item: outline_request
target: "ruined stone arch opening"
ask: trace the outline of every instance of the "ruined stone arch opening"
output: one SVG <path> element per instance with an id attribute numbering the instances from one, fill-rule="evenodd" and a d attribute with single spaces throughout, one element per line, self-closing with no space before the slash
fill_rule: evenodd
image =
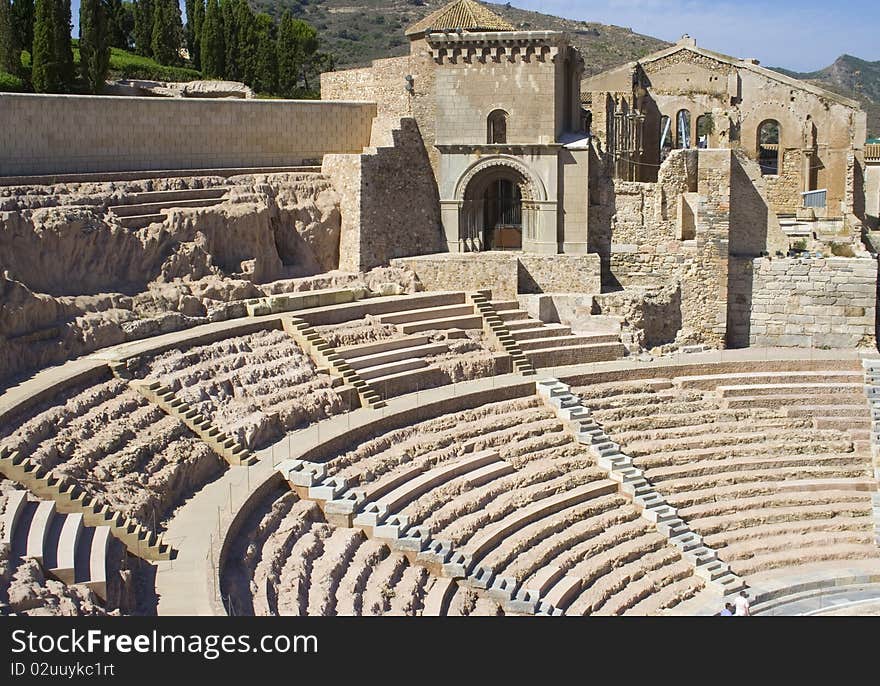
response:
<path id="1" fill-rule="evenodd" d="M 692 147 L 691 122 L 691 112 L 685 109 L 680 109 L 676 116 L 676 130 L 677 134 L 676 147 L 680 149 L 687 149 Z"/>
<path id="2" fill-rule="evenodd" d="M 780 149 L 781 131 L 779 122 L 774 119 L 767 119 L 760 124 L 757 131 L 757 155 L 762 175 L 769 176 L 779 175 L 780 163 Z"/>
<path id="3" fill-rule="evenodd" d="M 470 250 L 521 250 L 524 238 L 534 238 L 534 208 L 535 190 L 527 174 L 514 165 L 499 163 L 481 169 L 468 179 L 463 190 L 460 223 L 460 237 Z"/>
<path id="4" fill-rule="evenodd" d="M 509 116 L 507 112 L 502 109 L 495 109 L 487 116 L 487 144 L 507 144 L 507 127 Z"/>
<path id="5" fill-rule="evenodd" d="M 710 147 L 710 137 L 713 132 L 713 123 L 712 114 L 706 113 L 699 116 L 696 121 L 696 147 L 700 149 L 705 149 Z"/>

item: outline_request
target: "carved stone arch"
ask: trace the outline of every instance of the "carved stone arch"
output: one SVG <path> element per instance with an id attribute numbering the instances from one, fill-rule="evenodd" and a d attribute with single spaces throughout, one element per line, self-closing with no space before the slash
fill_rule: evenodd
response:
<path id="1" fill-rule="evenodd" d="M 499 167 L 511 169 L 521 179 L 519 183 L 521 194 L 524 201 L 543 201 L 547 199 L 546 190 L 542 181 L 534 172 L 521 161 L 514 157 L 498 155 L 481 159 L 470 166 L 461 176 L 456 186 L 455 195 L 456 200 L 464 200 L 469 186 L 474 179 L 488 170 Z"/>

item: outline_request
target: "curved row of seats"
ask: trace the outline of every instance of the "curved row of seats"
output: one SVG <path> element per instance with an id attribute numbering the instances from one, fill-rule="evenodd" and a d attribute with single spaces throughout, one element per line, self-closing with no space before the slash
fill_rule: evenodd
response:
<path id="1" fill-rule="evenodd" d="M 861 370 L 854 364 L 852 369 L 761 370 L 597 383 L 575 389 L 596 419 L 678 513 L 737 574 L 744 575 L 816 561 L 880 557 L 880 550 L 874 544 L 870 492 L 876 490 L 871 467 L 869 414 L 862 386 Z"/>
<path id="2" fill-rule="evenodd" d="M 229 338 L 212 343 L 163 353 L 143 363 L 141 373 L 147 381 L 157 381 L 170 388 L 180 400 L 186 402 L 220 430 L 230 435 L 242 446 L 249 448 L 261 447 L 290 431 L 347 409 L 347 403 L 332 386 L 328 376 L 318 374 L 314 364 L 292 339 L 280 330 L 272 329 Z"/>
<path id="3" fill-rule="evenodd" d="M 253 535 L 247 546 L 247 559 L 234 560 L 233 564 L 252 567 L 247 571 L 251 576 L 254 593 L 236 610 L 260 615 L 317 616 L 340 615 L 348 616 L 497 613 L 497 604 L 478 603 L 478 597 L 457 587 L 439 593 L 446 580 L 433 577 L 424 566 L 411 564 L 403 554 L 391 551 L 383 541 L 368 538 L 358 529 L 332 527 L 328 524 L 315 502 L 300 500 L 292 493 L 286 493 L 273 503 L 272 511 L 256 528 L 264 533 Z"/>
<path id="4" fill-rule="evenodd" d="M 447 415 L 380 435 L 327 462 L 327 473 L 352 485 L 364 505 L 363 514 L 353 520 L 379 538 L 383 535 L 372 513 L 391 513 L 408 528 L 408 536 L 418 535 L 455 550 L 470 560 L 473 575 L 487 569 L 493 577 L 492 588 L 527 590 L 569 614 L 622 614 L 643 603 L 641 609 L 656 612 L 693 595 L 704 585 L 691 566 L 619 492 L 617 483 L 604 478 L 604 472 L 537 397 L 527 397 Z M 547 569 L 559 572 L 544 578 Z"/>
<path id="5" fill-rule="evenodd" d="M 4 512 L 3 542 L 10 545 L 13 556 L 33 558 L 53 577 L 66 584 L 85 584 L 102 599 L 107 598 L 108 564 L 108 555 L 111 538 L 109 526 L 88 527 L 83 525 L 83 515 L 76 513 L 61 513 L 56 511 L 55 503 L 28 497 L 27 490 L 8 491 Z"/>
<path id="6" fill-rule="evenodd" d="M 14 421 L 0 428 L 0 446 L 17 452 L 38 467 L 72 483 L 93 499 L 152 531 L 156 529 L 167 512 L 222 469 L 224 464 L 221 458 L 188 430 L 183 423 L 149 403 L 122 380 L 112 379 L 89 386 L 74 388 L 34 408 L 22 422 Z"/>

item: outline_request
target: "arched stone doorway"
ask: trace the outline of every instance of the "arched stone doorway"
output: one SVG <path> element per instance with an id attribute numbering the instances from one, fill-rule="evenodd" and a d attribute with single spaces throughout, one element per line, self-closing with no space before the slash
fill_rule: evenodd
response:
<path id="1" fill-rule="evenodd" d="M 459 221 L 460 238 L 466 250 L 472 251 L 487 250 L 522 250 L 523 240 L 534 236 L 534 187 L 527 174 L 516 165 L 506 160 L 498 160 L 471 171 L 462 181 L 462 198 Z"/>

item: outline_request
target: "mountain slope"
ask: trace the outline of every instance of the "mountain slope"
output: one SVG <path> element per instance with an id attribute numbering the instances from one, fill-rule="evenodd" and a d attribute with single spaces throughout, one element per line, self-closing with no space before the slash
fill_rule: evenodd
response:
<path id="1" fill-rule="evenodd" d="M 774 67 L 775 70 L 796 78 L 809 81 L 815 84 L 859 101 L 868 115 L 868 136 L 880 136 L 880 61 L 871 62 L 846 54 L 840 57 L 831 65 L 815 72 L 801 73 Z"/>
<path id="2" fill-rule="evenodd" d="M 373 59 L 402 55 L 409 51 L 408 40 L 404 35 L 404 29 L 445 4 L 449 0 L 251 0 L 256 8 L 274 15 L 288 7 L 295 16 L 306 20 L 317 28 L 322 42 L 321 49 L 335 54 L 337 69 L 366 65 Z M 558 30 L 567 32 L 584 56 L 587 74 L 594 74 L 666 47 L 668 43 L 621 27 L 571 20 L 515 8 L 509 5 L 484 4 L 516 26 L 528 30 Z"/>

